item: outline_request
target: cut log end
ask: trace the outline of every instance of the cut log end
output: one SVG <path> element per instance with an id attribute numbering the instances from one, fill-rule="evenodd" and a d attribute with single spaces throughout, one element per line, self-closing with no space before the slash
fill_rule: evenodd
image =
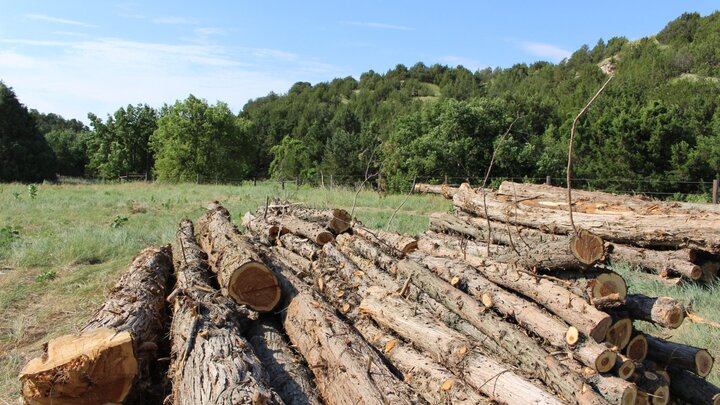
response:
<path id="1" fill-rule="evenodd" d="M 598 236 L 586 230 L 581 230 L 580 232 L 572 237 L 570 243 L 570 251 L 581 263 L 587 266 L 590 266 L 602 260 L 604 256 L 604 241 Z"/>
<path id="2" fill-rule="evenodd" d="M 28 401 L 35 404 L 50 404 L 63 403 L 84 404 L 107 403 L 122 403 L 128 395 L 138 371 L 138 364 L 134 353 L 132 335 L 128 332 L 119 332 L 106 328 L 100 328 L 78 335 L 66 335 L 50 341 L 47 347 L 47 352 L 41 357 L 31 360 L 20 373 L 23 397 Z"/>
<path id="3" fill-rule="evenodd" d="M 632 335 L 633 327 L 631 319 L 623 318 L 612 324 L 608 330 L 605 337 L 605 341 L 621 350 L 625 348 L 628 344 Z"/>
<path id="4" fill-rule="evenodd" d="M 607 335 L 608 334 L 612 324 L 612 317 L 609 315 L 603 313 L 604 317 L 589 331 L 589 336 L 599 343 L 605 340 Z"/>
<path id="5" fill-rule="evenodd" d="M 316 243 L 321 246 L 325 245 L 325 244 L 334 242 L 336 240 L 335 239 L 334 235 L 330 232 L 321 232 L 317 234 L 316 239 Z"/>
<path id="6" fill-rule="evenodd" d="M 244 304 L 256 311 L 263 312 L 271 311 L 281 299 L 281 290 L 277 278 L 264 264 L 253 261 L 245 264 L 233 273 L 229 282 L 228 295 L 239 304 Z"/>
<path id="7" fill-rule="evenodd" d="M 573 326 L 570 326 L 566 332 L 565 339 L 566 343 L 570 345 L 574 345 L 579 341 L 580 335 L 580 334 L 577 328 Z"/>
<path id="8" fill-rule="evenodd" d="M 491 295 L 487 293 L 483 293 L 481 296 L 481 301 L 484 306 L 488 308 L 494 307 L 493 306 L 494 304 L 493 299 Z"/>
<path id="9" fill-rule="evenodd" d="M 635 373 L 636 367 L 634 361 L 628 358 L 625 358 L 618 356 L 616 362 L 617 360 L 617 376 L 623 380 L 627 380 Z"/>
<path id="10" fill-rule="evenodd" d="M 591 291 L 592 298 L 600 298 L 609 296 L 613 294 L 617 294 L 620 300 L 626 299 L 627 293 L 627 285 L 623 277 L 616 273 L 602 273 L 595 278 Z"/>
<path id="11" fill-rule="evenodd" d="M 643 334 L 638 334 L 631 339 L 628 344 L 626 348 L 626 356 L 633 361 L 640 362 L 644 361 L 647 355 L 648 349 L 648 345 L 647 340 Z"/>
<path id="12" fill-rule="evenodd" d="M 651 404 L 656 405 L 667 405 L 670 400 L 670 390 L 667 385 L 663 385 L 659 387 L 653 392 L 648 394 L 649 398 Z"/>
<path id="13" fill-rule="evenodd" d="M 617 355 L 613 350 L 607 349 L 600 354 L 597 358 L 595 362 L 595 367 L 597 371 L 601 373 L 605 373 L 611 370 L 615 364 L 617 359 Z"/>
<path id="14" fill-rule="evenodd" d="M 638 394 L 637 388 L 630 386 L 623 391 L 620 402 L 621 405 L 633 405 L 637 404 Z"/>
<path id="15" fill-rule="evenodd" d="M 696 367 L 697 374 L 702 377 L 706 377 L 711 371 L 713 367 L 714 360 L 707 350 L 702 349 L 697 352 L 695 357 Z"/>
<path id="16" fill-rule="evenodd" d="M 418 248 L 418 240 L 414 240 L 409 242 L 401 249 L 404 254 L 408 254 L 413 252 L 417 250 Z"/>

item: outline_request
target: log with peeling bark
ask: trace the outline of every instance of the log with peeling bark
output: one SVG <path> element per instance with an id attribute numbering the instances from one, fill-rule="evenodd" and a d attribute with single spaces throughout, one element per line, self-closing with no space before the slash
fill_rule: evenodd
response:
<path id="1" fill-rule="evenodd" d="M 319 246 L 323 246 L 325 244 L 334 242 L 335 238 L 333 234 L 318 224 L 293 217 L 286 216 L 284 217 L 279 217 L 279 221 L 293 234 L 309 239 Z"/>
<path id="2" fill-rule="evenodd" d="M 223 207 L 217 203 L 213 203 L 208 206 L 208 211 L 198 220 L 197 228 L 200 245 L 208 255 L 209 262 L 213 271 L 217 273 L 217 278 L 223 294 L 229 297 L 239 304 L 246 305 L 259 312 L 267 312 L 272 310 L 280 300 L 281 291 L 276 278 L 273 274 L 262 262 L 255 252 L 253 247 L 246 238 L 242 237 L 231 220 L 229 212 Z"/>
<path id="3" fill-rule="evenodd" d="M 279 237 L 277 243 L 278 245 L 290 250 L 309 260 L 314 260 L 317 256 L 317 251 L 315 245 L 307 239 L 290 233 Z"/>
<path id="4" fill-rule="evenodd" d="M 417 240 L 414 238 L 396 233 L 366 228 L 360 224 L 356 224 L 353 228 L 354 233 L 369 241 L 378 245 L 386 253 L 396 257 L 401 258 L 405 255 L 417 249 Z"/>
<path id="5" fill-rule="evenodd" d="M 598 342 L 602 342 L 609 327 L 612 322 L 611 316 L 596 309 L 583 298 L 571 292 L 567 289 L 551 281 L 518 271 L 514 266 L 495 262 L 491 260 L 463 254 L 460 252 L 442 248 L 437 248 L 425 253 L 437 256 L 461 259 L 465 256 L 464 260 L 488 279 L 496 284 L 517 292 L 533 300 L 546 308 L 576 328 L 582 333 L 593 338 Z"/>
<path id="6" fill-rule="evenodd" d="M 668 367 L 668 371 L 670 375 L 670 390 L 672 395 L 678 397 L 691 404 L 703 404 L 720 405 L 720 388 L 716 386 L 704 379 L 688 371 L 672 367 Z"/>
<path id="7" fill-rule="evenodd" d="M 663 327 L 675 329 L 681 325 L 684 319 L 685 313 L 685 309 L 683 305 L 673 298 L 669 297 L 649 297 L 639 294 L 631 294 L 626 297 L 625 304 L 623 309 L 626 310 L 631 318 L 651 322 Z"/>
<path id="8" fill-rule="evenodd" d="M 386 290 L 376 287 L 370 287 L 366 296 L 361 303 L 361 310 L 383 326 L 394 331 L 417 346 L 441 359 L 452 368 L 460 368 L 467 383 L 499 401 L 514 404 L 561 404 L 556 398 L 495 361 L 473 350 L 470 342 L 460 334 L 433 318 L 414 315 L 412 307 L 402 300 L 393 296 Z"/>
<path id="9" fill-rule="evenodd" d="M 452 284 L 452 280 L 457 280 L 465 286 L 468 294 L 476 298 L 486 306 L 495 309 L 502 315 L 513 317 L 525 329 L 548 341 L 552 345 L 558 348 L 564 348 L 568 345 L 575 346 L 575 356 L 584 364 L 602 373 L 609 371 L 615 363 L 615 353 L 608 349 L 603 345 L 591 340 L 579 342 L 580 338 L 577 333 L 569 333 L 569 329 L 578 330 L 544 311 L 535 304 L 505 290 L 488 280 L 471 267 L 461 261 L 424 255 L 417 253 L 413 253 L 410 258 L 421 262 L 442 279 Z"/>
<path id="10" fill-rule="evenodd" d="M 348 231 L 352 228 L 352 219 L 350 215 L 346 210 L 342 209 L 322 210 L 298 206 L 290 209 L 290 214 L 302 220 L 320 224 L 334 233 L 332 234 L 339 235 Z"/>
<path id="11" fill-rule="evenodd" d="M 531 370 L 541 368 L 546 371 L 541 378 L 546 384 L 565 398 L 582 403 L 605 403 L 592 390 L 588 390 L 582 378 L 569 370 L 563 365 L 549 360 L 552 356 L 520 328 L 505 321 L 483 308 L 476 300 L 435 276 L 430 270 L 414 261 L 405 260 L 398 262 L 398 272 L 407 278 L 420 289 L 468 321 L 486 335 L 491 337 L 505 350 L 515 356 L 522 368 Z M 594 358 L 599 364 L 599 368 L 611 368 L 614 363 L 614 353 L 606 350 L 598 350 L 592 345 L 581 345 L 579 355 L 586 359 Z"/>
<path id="12" fill-rule="evenodd" d="M 390 372 L 376 352 L 351 327 L 340 320 L 328 306 L 307 293 L 300 293 L 293 298 L 287 309 L 284 322 L 285 330 L 296 349 L 303 355 L 315 376 L 318 389 L 326 403 L 339 404 L 371 403 L 414 404 L 426 403 L 423 399 L 418 397 L 406 384 L 400 381 Z"/>
<path id="13" fill-rule="evenodd" d="M 717 233 L 720 223 L 720 217 L 706 212 L 698 212 L 694 214 L 657 214 L 649 215 L 632 212 L 608 213 L 589 213 L 577 212 L 573 216 L 575 226 L 593 232 L 604 240 L 649 247 L 653 246 L 675 248 L 687 247 L 703 249 L 713 253 L 720 253 L 720 237 Z M 565 210 L 559 210 L 544 208 L 534 199 L 517 199 L 497 193 L 488 193 L 485 198 L 471 189 L 469 185 L 463 183 L 453 198 L 454 205 L 460 210 L 483 217 L 487 214 L 492 220 L 536 228 L 550 233 L 563 234 L 570 234 L 575 231 Z"/>
<path id="14" fill-rule="evenodd" d="M 602 394 L 611 404 L 626 405 L 634 405 L 636 402 L 638 392 L 635 384 L 625 380 L 613 377 L 605 377 L 597 375 L 588 378 L 590 384 Z"/>
<path id="15" fill-rule="evenodd" d="M 682 249 L 678 251 L 664 251 L 649 249 L 645 249 L 637 247 L 620 244 L 609 244 L 607 248 L 609 261 L 612 263 L 623 263 L 649 270 L 662 276 L 666 276 L 679 275 L 691 280 L 698 280 L 702 278 L 703 274 L 701 267 L 690 260 L 690 249 Z"/>
<path id="16" fill-rule="evenodd" d="M 51 340 L 46 346 L 43 356 L 31 360 L 20 373 L 23 399 L 32 404 L 49 404 L 70 403 L 81 404 L 104 403 L 126 403 L 139 399 L 158 400 L 162 398 L 162 384 L 152 379 L 155 358 L 163 340 L 166 311 L 165 299 L 167 282 L 172 270 L 172 255 L 169 247 L 157 248 L 146 248 L 136 256 L 102 305 L 77 335 L 67 335 Z"/>
<path id="17" fill-rule="evenodd" d="M 425 184 L 421 183 L 417 183 L 412 190 L 416 193 L 425 193 L 442 195 L 444 197 L 451 200 L 457 190 L 457 187 L 453 187 L 446 184 L 438 185 Z"/>
<path id="18" fill-rule="evenodd" d="M 183 219 L 178 230 L 176 250 L 183 253 L 176 258 L 177 278 L 176 293 L 173 298 L 174 313 L 171 328 L 172 345 L 171 350 L 172 361 L 169 374 L 173 383 L 171 398 L 173 404 L 191 405 L 196 404 L 254 404 L 258 403 L 279 404 L 283 402 L 267 383 L 267 375 L 260 360 L 255 356 L 248 342 L 242 335 L 248 318 L 257 315 L 243 307 L 238 308 L 230 298 L 216 294 L 209 280 L 209 268 L 204 253 L 195 240 L 192 222 Z"/>
<path id="19" fill-rule="evenodd" d="M 702 377 L 706 377 L 712 369 L 714 362 L 713 358 L 706 349 L 699 348 L 669 341 L 650 335 L 645 335 L 648 346 L 648 351 L 647 355 L 649 359 L 681 369 L 688 370 Z"/>
<path id="20" fill-rule="evenodd" d="M 267 245 L 273 245 L 278 237 L 287 233 L 289 231 L 281 225 L 273 222 L 269 222 L 255 216 L 249 212 L 248 212 L 243 216 L 242 223 L 247 231 L 252 233 L 263 243 Z"/>

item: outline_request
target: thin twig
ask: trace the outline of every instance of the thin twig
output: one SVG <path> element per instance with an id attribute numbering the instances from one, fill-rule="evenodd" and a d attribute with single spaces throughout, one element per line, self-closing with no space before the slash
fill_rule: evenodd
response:
<path id="1" fill-rule="evenodd" d="M 392 221 L 397 213 L 402 207 L 408 199 L 409 197 L 412 193 L 414 189 L 417 177 L 418 176 L 414 176 L 412 185 L 408 193 L 407 193 L 405 198 L 393 213 L 389 219 L 386 227 L 386 231 L 389 231 L 390 226 L 392 222 Z"/>
<path id="2" fill-rule="evenodd" d="M 400 296 L 404 296 L 408 289 L 411 281 L 412 275 L 413 274 L 409 274 L 399 293 Z"/>
<path id="3" fill-rule="evenodd" d="M 571 283 L 565 280 L 560 279 L 552 276 L 544 275 L 535 273 L 522 269 L 517 269 L 518 272 L 521 273 L 529 275 L 539 279 L 544 279 L 554 281 L 562 284 L 567 286 L 571 285 Z"/>
<path id="4" fill-rule="evenodd" d="M 575 118 L 572 123 L 570 140 L 569 143 L 568 162 L 567 167 L 567 184 L 568 206 L 570 222 L 574 232 L 577 233 L 573 218 L 571 188 L 571 174 L 572 152 L 573 144 L 575 133 L 576 125 L 578 121 L 588 110 L 592 104 L 614 77 L 612 74 L 607 80 L 590 100 Z"/>

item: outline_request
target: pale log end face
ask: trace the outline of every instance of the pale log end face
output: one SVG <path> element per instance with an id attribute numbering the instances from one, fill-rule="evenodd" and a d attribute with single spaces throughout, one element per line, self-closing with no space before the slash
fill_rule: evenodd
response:
<path id="1" fill-rule="evenodd" d="M 629 319 L 621 319 L 613 324 L 608 330 L 605 338 L 607 342 L 617 347 L 621 350 L 625 348 L 628 344 L 630 340 L 632 333 L 632 321 Z"/>
<path id="2" fill-rule="evenodd" d="M 654 405 L 668 405 L 670 398 L 670 390 L 667 385 L 663 385 L 656 389 L 651 398 L 651 403 Z"/>
<path id="3" fill-rule="evenodd" d="M 636 368 L 634 363 L 632 360 L 628 360 L 623 362 L 618 371 L 618 377 L 627 380 L 635 373 Z"/>
<path id="4" fill-rule="evenodd" d="M 252 309 L 261 312 L 267 312 L 273 309 L 279 303 L 281 296 L 281 290 L 277 279 L 273 273 L 263 264 L 258 262 L 248 262 L 233 273 L 229 282 L 228 294 L 238 303 L 247 305 Z"/>
<path id="5" fill-rule="evenodd" d="M 590 266 L 603 259 L 604 253 L 604 241 L 598 236 L 586 230 L 581 230 L 578 234 L 573 236 L 570 241 L 570 249 L 573 255 L 583 264 L 587 266 Z"/>
<path id="6" fill-rule="evenodd" d="M 596 360 L 595 366 L 597 371 L 601 373 L 605 373 L 611 371 L 616 362 L 617 358 L 617 354 L 613 351 L 608 349 L 603 352 Z"/>
<path id="7" fill-rule="evenodd" d="M 577 328 L 573 326 L 570 326 L 566 332 L 565 339 L 567 344 L 571 345 L 571 346 L 576 344 L 579 340 L 580 336 L 580 334 Z"/>
<path id="8" fill-rule="evenodd" d="M 612 294 L 617 294 L 620 300 L 626 299 L 627 293 L 627 285 L 623 277 L 616 273 L 603 273 L 598 276 L 592 286 L 592 298 L 599 298 L 608 296 Z"/>
<path id="9" fill-rule="evenodd" d="M 633 405 L 640 402 L 637 402 L 638 397 L 638 393 L 637 388 L 633 385 L 626 387 L 623 393 L 621 400 L 621 405 Z"/>
<path id="10" fill-rule="evenodd" d="M 646 359 L 648 348 L 648 344 L 646 338 L 640 334 L 632 338 L 628 345 L 626 349 L 626 353 L 627 357 L 634 361 L 641 362 Z"/>
<path id="11" fill-rule="evenodd" d="M 56 405 L 73 404 L 122 403 L 127 396 L 138 373 L 138 366 L 134 351 L 132 337 L 129 332 L 119 332 L 106 328 L 99 328 L 80 335 L 66 335 L 50 341 L 45 355 L 30 361 L 20 373 L 23 397 L 30 404 L 51 404 Z"/>

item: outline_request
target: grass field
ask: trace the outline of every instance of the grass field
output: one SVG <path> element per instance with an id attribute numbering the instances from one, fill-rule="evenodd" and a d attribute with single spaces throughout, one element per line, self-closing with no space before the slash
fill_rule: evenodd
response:
<path id="1" fill-rule="evenodd" d="M 196 220 L 210 201 L 217 200 L 224 204 L 237 222 L 246 211 L 253 211 L 269 197 L 285 198 L 317 207 L 337 207 L 351 209 L 356 194 L 350 190 L 327 190 L 289 186 L 284 191 L 276 184 L 221 186 L 187 184 L 171 185 L 139 183 L 124 184 L 38 185 L 33 199 L 27 186 L 16 184 L 0 185 L 0 325 L 0 403 L 19 402 L 18 372 L 27 361 L 41 352 L 42 344 L 51 338 L 77 330 L 103 301 L 105 293 L 115 282 L 134 254 L 149 244 L 167 244 L 173 240 L 178 222 L 184 217 Z M 402 204 L 390 227 L 391 230 L 414 234 L 426 230 L 430 212 L 451 210 L 451 202 L 437 196 L 421 196 L 383 195 L 368 191 L 357 195 L 355 215 L 369 227 L 385 228 L 394 211 Z M 694 312 L 711 321 L 720 322 L 720 295 L 716 294 L 718 285 L 671 287 L 647 279 L 643 274 L 627 268 L 618 268 L 628 281 L 631 291 L 655 295 L 675 296 L 691 307 Z M 641 326 L 654 334 L 708 348 L 716 358 L 720 352 L 720 329 L 686 322 L 675 331 L 659 330 L 648 324 Z M 720 374 L 714 372 L 709 379 L 720 384 Z"/>

